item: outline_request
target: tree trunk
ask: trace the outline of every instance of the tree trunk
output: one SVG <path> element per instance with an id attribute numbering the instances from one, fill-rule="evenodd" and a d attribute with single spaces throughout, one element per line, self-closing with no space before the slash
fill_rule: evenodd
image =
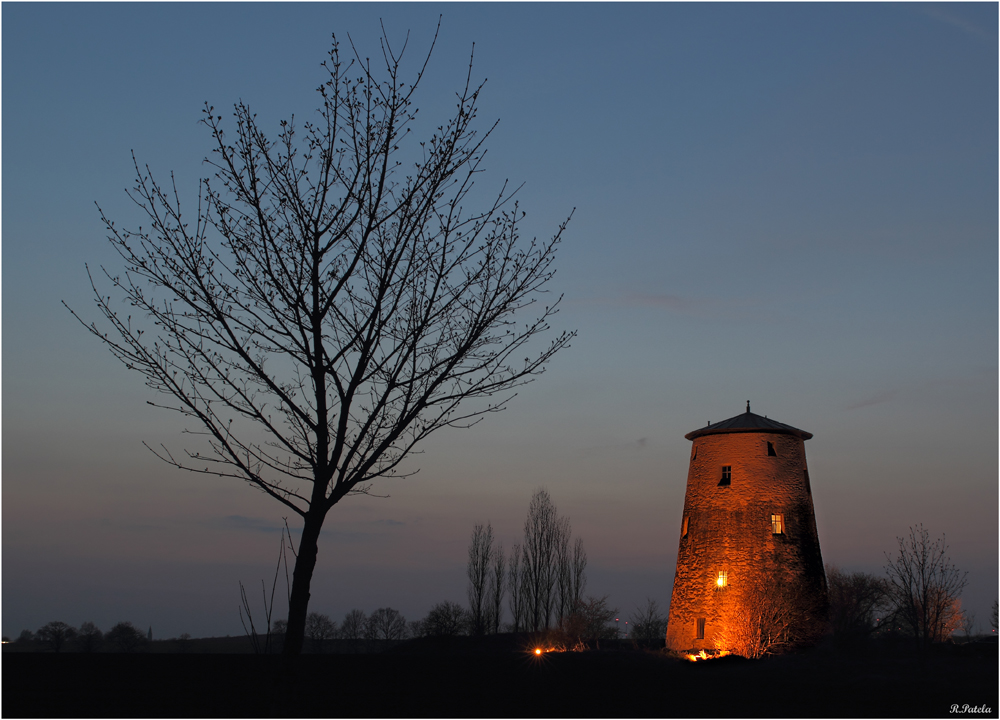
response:
<path id="1" fill-rule="evenodd" d="M 304 641 L 305 624 L 310 596 L 310 586 L 318 551 L 318 540 L 324 517 L 318 513 L 310 512 L 306 514 L 302 535 L 299 544 L 293 575 L 286 632 L 283 649 L 283 656 L 297 656 L 301 654 Z"/>

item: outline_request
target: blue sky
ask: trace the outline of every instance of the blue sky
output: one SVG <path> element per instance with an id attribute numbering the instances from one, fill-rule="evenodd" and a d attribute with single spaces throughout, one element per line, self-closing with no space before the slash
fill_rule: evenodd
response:
<path id="1" fill-rule="evenodd" d="M 3 634 L 53 621 L 152 624 L 156 636 L 240 634 L 238 585 L 271 576 L 283 511 L 271 500 L 238 483 L 187 476 L 158 462 L 141 441 L 184 447 L 181 418 L 148 407 L 149 391 L 74 322 L 60 300 L 96 319 L 83 264 L 116 266 L 94 203 L 123 225 L 139 224 L 124 190 L 132 181 L 130 151 L 164 178 L 171 169 L 192 205 L 211 137 L 198 122 L 205 100 L 222 110 L 246 100 L 269 130 L 286 116 L 309 117 L 331 35 L 351 36 L 363 54 L 377 53 L 380 18 L 394 42 L 410 31 L 410 70 L 428 46 L 440 14 L 442 30 L 417 104 L 428 128 L 448 116 L 475 42 L 474 79 L 488 78 L 480 106 L 481 128 L 501 120 L 490 141 L 484 190 L 520 182 L 528 233 L 546 237 L 576 208 L 560 250 L 553 289 L 566 295 L 558 326 L 578 330 L 578 339 L 508 409 L 471 430 L 439 433 L 413 462 L 420 474 L 381 487 L 391 498 L 348 498 L 328 516 L 311 606 L 338 619 L 351 608 L 395 607 L 414 620 L 440 600 L 465 601 L 465 552 L 473 523 L 490 520 L 507 548 L 518 539 L 531 492 L 545 486 L 589 550 L 591 591 L 627 612 L 648 597 L 669 601 L 689 453 L 685 432 L 739 413 L 749 398 L 755 411 L 815 433 L 807 445 L 823 558 L 845 569 L 881 572 L 885 553 L 913 523 L 947 535 L 954 562 L 971 574 L 964 600 L 985 628 L 998 583 L 997 5 L 993 4 L 163 4 L 6 4 L 2 5 Z"/>

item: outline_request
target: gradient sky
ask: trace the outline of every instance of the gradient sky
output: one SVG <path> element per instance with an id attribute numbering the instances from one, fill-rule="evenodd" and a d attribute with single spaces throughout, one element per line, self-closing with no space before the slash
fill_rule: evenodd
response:
<path id="1" fill-rule="evenodd" d="M 626 615 L 647 597 L 669 602 L 693 428 L 741 413 L 748 398 L 754 411 L 815 433 L 806 444 L 823 558 L 847 570 L 883 571 L 885 553 L 916 522 L 948 538 L 951 557 L 970 577 L 964 600 L 985 630 L 998 585 L 998 10 L 996 4 L 635 5 L 571 4 L 3 4 L 2 9 L 2 451 L 2 632 L 10 636 L 53 620 L 151 626 L 156 637 L 240 634 L 238 581 L 251 585 L 272 576 L 284 512 L 278 504 L 237 481 L 190 476 L 160 463 L 141 442 L 184 448 L 181 417 L 146 406 L 152 393 L 75 322 L 59 301 L 96 320 L 83 263 L 117 267 L 94 203 L 120 224 L 136 226 L 139 215 L 122 190 L 132 182 L 130 150 L 163 178 L 173 169 L 191 207 L 212 139 L 198 121 L 204 100 L 223 110 L 244 99 L 269 131 L 292 112 L 302 120 L 313 112 L 331 33 L 352 37 L 363 54 L 377 54 L 380 18 L 394 42 L 411 32 L 410 69 L 427 49 L 440 13 L 442 30 L 417 104 L 430 127 L 450 113 L 475 41 L 474 79 L 488 78 L 479 113 L 482 129 L 498 117 L 482 186 L 524 182 L 525 231 L 545 238 L 576 207 L 559 254 L 553 289 L 566 295 L 557 326 L 579 330 L 578 339 L 501 414 L 468 431 L 441 432 L 412 463 L 419 475 L 377 486 L 391 498 L 348 498 L 327 517 L 310 607 L 339 620 L 350 608 L 394 607 L 415 620 L 440 600 L 466 602 L 465 553 L 473 523 L 490 521 L 506 547 L 519 540 L 531 492 L 546 487 L 590 554 L 588 593 L 604 595 Z"/>

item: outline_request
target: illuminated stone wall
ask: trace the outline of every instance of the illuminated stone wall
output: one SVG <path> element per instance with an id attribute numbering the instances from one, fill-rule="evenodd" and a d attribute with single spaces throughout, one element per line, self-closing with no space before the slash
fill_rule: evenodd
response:
<path id="1" fill-rule="evenodd" d="M 678 527 L 681 536 L 669 615 L 666 647 L 680 651 L 715 648 L 714 638 L 725 628 L 731 608 L 730 596 L 751 577 L 781 578 L 787 585 L 805 590 L 805 595 L 825 606 L 826 584 L 815 521 L 803 438 L 792 433 L 759 431 L 721 432 L 694 437 L 683 514 Z M 781 534 L 775 534 L 771 516 L 782 515 Z M 704 618 L 704 638 L 697 638 L 698 618 Z M 729 485 L 720 485 L 726 467 L 731 468 Z M 726 587 L 719 587 L 719 572 L 726 572 Z"/>

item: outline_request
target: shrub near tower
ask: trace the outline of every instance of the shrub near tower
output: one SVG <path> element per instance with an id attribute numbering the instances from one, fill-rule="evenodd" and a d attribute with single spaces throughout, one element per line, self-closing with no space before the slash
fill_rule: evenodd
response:
<path id="1" fill-rule="evenodd" d="M 751 656 L 808 639 L 820 627 L 826 606 L 826 583 L 816 527 L 804 443 L 812 434 L 750 412 L 749 401 L 745 413 L 687 434 L 686 438 L 693 441 L 666 640 L 667 647 L 676 651 L 725 650 Z"/>

